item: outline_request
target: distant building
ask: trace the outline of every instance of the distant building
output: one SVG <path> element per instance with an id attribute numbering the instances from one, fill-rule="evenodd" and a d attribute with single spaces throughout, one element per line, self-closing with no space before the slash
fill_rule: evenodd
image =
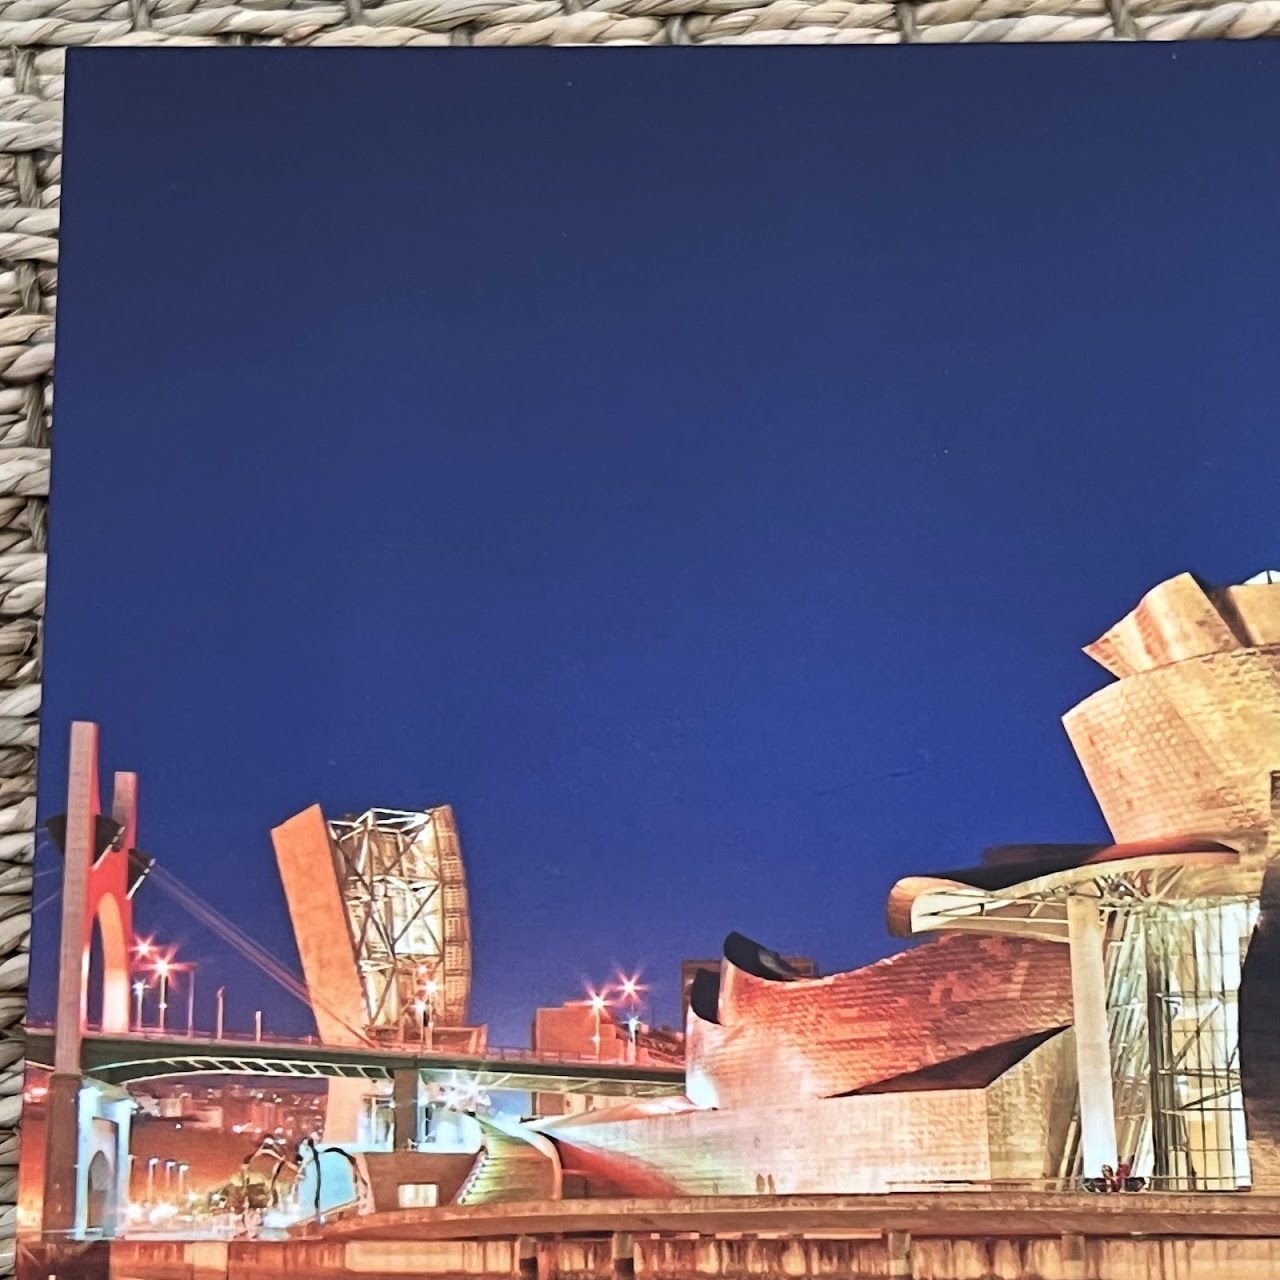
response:
<path id="1" fill-rule="evenodd" d="M 532 1046 L 535 1052 L 559 1056 L 572 1061 L 624 1062 L 634 1060 L 630 1028 L 616 1021 L 611 1010 L 605 1010 L 598 1016 L 587 1001 L 575 1001 L 562 1006 L 536 1009 L 532 1030 Z M 574 1115 L 628 1101 L 624 1098 L 597 1098 L 584 1095 L 558 1094 L 535 1094 L 532 1099 L 534 1114 L 541 1116 L 561 1116 Z"/>

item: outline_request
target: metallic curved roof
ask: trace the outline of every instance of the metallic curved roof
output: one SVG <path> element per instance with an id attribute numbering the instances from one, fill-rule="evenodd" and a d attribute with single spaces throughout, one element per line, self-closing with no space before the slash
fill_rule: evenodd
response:
<path id="1" fill-rule="evenodd" d="M 888 929 L 896 937 L 910 937 L 921 933 L 963 929 L 994 933 L 1007 932 L 1057 941 L 1066 941 L 1065 898 L 1069 892 L 1088 890 L 1105 899 L 1110 891 L 1130 902 L 1152 895 L 1172 899 L 1182 897 L 1176 874 L 1185 870 L 1235 866 L 1239 859 L 1238 852 L 1212 839 L 1183 838 L 1104 845 L 1040 845 L 1008 846 L 990 850 L 977 866 L 953 871 L 907 877 L 897 882 L 890 892 L 887 907 Z"/>

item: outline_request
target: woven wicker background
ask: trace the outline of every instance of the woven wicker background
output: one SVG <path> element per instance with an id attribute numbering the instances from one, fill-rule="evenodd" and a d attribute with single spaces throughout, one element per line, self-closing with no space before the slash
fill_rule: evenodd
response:
<path id="1" fill-rule="evenodd" d="M 343 3 L 280 3 L 276 0 L 0 0 L 0 1275 L 12 1275 L 19 1120 L 23 1079 L 21 1024 L 25 1013 L 31 916 L 41 631 L 45 593 L 45 558 L 61 168 L 61 108 L 66 47 L 85 45 L 174 45 L 409 46 L 869 44 L 1257 38 L 1280 35 L 1280 0 L 960 0 L 421 0 L 347 0 Z"/>

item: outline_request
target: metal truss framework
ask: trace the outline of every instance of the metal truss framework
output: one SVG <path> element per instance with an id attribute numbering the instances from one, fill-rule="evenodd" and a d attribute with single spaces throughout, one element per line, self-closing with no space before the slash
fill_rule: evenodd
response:
<path id="1" fill-rule="evenodd" d="M 1239 898 L 1173 902 L 1147 900 L 1114 909 L 1107 956 L 1108 1003 L 1117 1131 L 1122 1158 L 1133 1157 L 1135 1172 L 1147 1177 L 1155 1189 L 1173 1191 L 1233 1191 L 1250 1187 L 1251 1179 L 1240 1074 L 1238 1002 L 1241 968 L 1258 911 L 1257 899 Z M 1059 1171 L 1065 1179 L 1079 1178 L 1082 1164 L 1075 1124 Z"/>
<path id="2" fill-rule="evenodd" d="M 471 946 L 468 901 L 458 836 L 451 810 L 445 807 L 421 812 L 372 809 L 358 817 L 329 822 L 340 889 L 349 924 L 372 1033 L 377 1037 L 429 1041 L 438 1025 L 461 1028 L 466 1023 L 471 981 Z"/>
<path id="3" fill-rule="evenodd" d="M 1154 858 L 1149 865 L 1132 861 L 1111 875 L 1093 869 L 1089 877 L 1019 885 L 1005 894 L 941 882 L 929 892 L 920 923 L 942 930 L 1016 934 L 1067 943 L 1067 897 L 1086 893 L 1109 916 L 1106 976 L 1117 1135 L 1122 1159 L 1134 1157 L 1134 1171 L 1165 1191 L 1235 1191 L 1251 1184 L 1239 1064 L 1238 996 L 1242 964 L 1258 912 L 1257 898 L 1250 895 L 1195 897 L 1186 871 Z M 1059 1161 L 1059 1177 L 1069 1183 L 1083 1173 L 1078 1110 Z"/>

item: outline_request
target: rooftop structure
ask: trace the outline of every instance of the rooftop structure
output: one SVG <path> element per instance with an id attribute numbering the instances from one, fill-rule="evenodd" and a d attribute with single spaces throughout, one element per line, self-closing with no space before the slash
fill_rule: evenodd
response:
<path id="1" fill-rule="evenodd" d="M 467 892 L 456 822 L 449 806 L 414 812 L 372 809 L 359 816 L 327 821 L 316 805 L 273 830 L 272 838 L 321 1039 L 328 1044 L 351 1044 L 371 1041 L 476 1046 L 478 1031 L 466 1027 L 471 979 L 471 939 Z"/>

